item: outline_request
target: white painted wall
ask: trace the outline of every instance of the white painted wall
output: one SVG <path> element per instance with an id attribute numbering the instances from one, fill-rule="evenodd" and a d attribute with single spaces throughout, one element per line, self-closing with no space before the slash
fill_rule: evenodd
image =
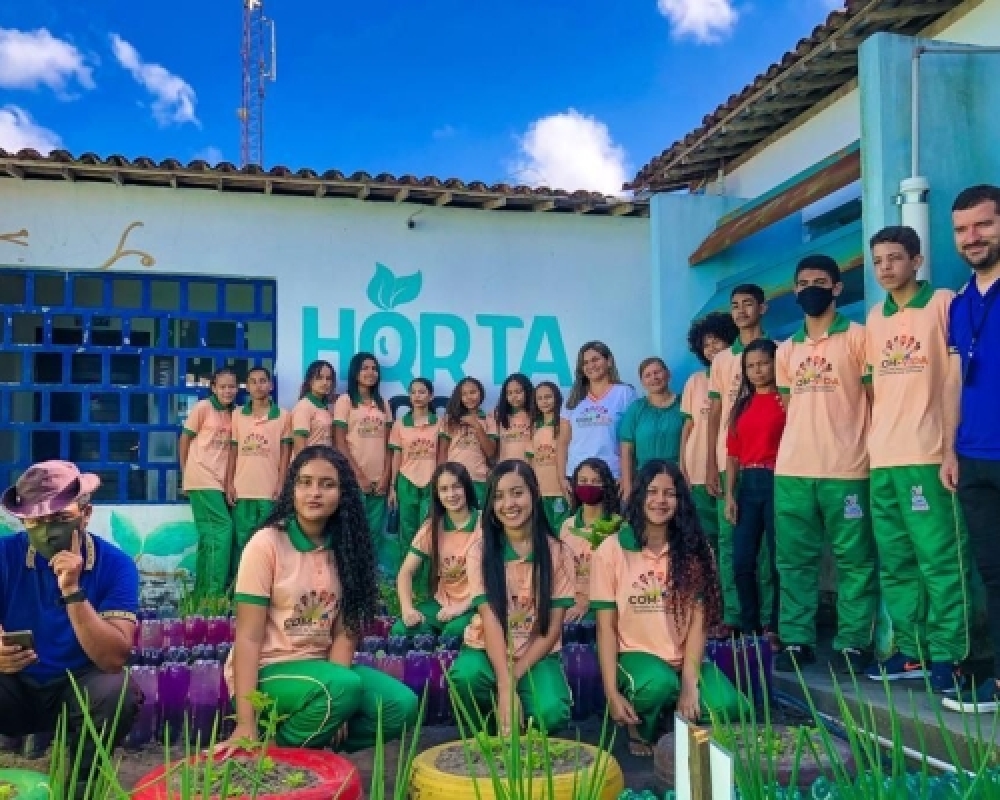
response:
<path id="1" fill-rule="evenodd" d="M 731 196 L 750 198 L 758 197 L 802 171 L 859 139 L 861 134 L 859 89 L 855 89 L 826 109 L 756 155 L 725 178 L 724 193 Z M 1000 0 L 986 0 L 983 3 L 936 36 L 936 40 L 982 45 L 1000 45 Z"/>
<path id="2" fill-rule="evenodd" d="M 607 341 L 630 380 L 640 360 L 653 352 L 649 219 L 471 211 L 430 207 L 415 217 L 415 229 L 406 226 L 416 206 L 340 200 L 239 196 L 211 191 L 155 189 L 0 179 L 0 233 L 28 229 L 27 248 L 0 240 L 0 275 L 4 265 L 89 270 L 106 261 L 113 252 L 124 229 L 135 220 L 144 224 L 131 232 L 126 246 L 150 253 L 157 273 L 277 278 L 277 371 L 283 405 L 292 403 L 313 345 L 304 340 L 303 319 L 314 318 L 319 337 L 334 338 L 344 334 L 341 324 L 354 315 L 354 344 L 365 327 L 390 379 L 394 370 L 399 380 L 383 388 L 388 395 L 403 393 L 404 374 L 420 375 L 435 357 L 447 356 L 467 331 L 468 357 L 462 360 L 463 372 L 479 377 L 488 387 L 534 360 L 546 362 L 531 376 L 539 381 L 572 371 L 578 347 L 589 338 Z M 421 274 L 419 295 L 394 307 L 386 294 L 379 310 L 367 293 L 379 262 L 398 277 Z M 432 377 L 439 395 L 450 391 L 454 376 L 440 369 Z M 137 257 L 127 257 L 110 268 L 119 273 L 144 271 Z M 348 360 L 320 348 L 319 357 L 329 357 L 344 378 Z M 533 326 L 539 346 L 529 345 Z"/>

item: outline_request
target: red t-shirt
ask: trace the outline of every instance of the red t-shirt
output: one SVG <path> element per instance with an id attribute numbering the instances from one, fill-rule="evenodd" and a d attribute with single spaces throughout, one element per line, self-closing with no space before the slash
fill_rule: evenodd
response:
<path id="1" fill-rule="evenodd" d="M 781 402 L 779 394 L 775 393 L 755 394 L 747 407 L 737 421 L 735 426 L 730 427 L 727 438 L 727 449 L 729 456 L 736 458 L 741 467 L 752 466 L 774 469 L 780 443 L 786 420 L 786 412 Z"/>

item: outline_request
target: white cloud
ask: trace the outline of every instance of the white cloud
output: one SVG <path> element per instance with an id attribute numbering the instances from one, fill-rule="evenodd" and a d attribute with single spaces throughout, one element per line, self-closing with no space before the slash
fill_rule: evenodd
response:
<path id="1" fill-rule="evenodd" d="M 45 86 L 63 96 L 67 96 L 67 87 L 74 81 L 83 88 L 92 90 L 95 86 L 91 69 L 85 62 L 84 56 L 73 44 L 55 37 L 46 29 L 27 31 L 0 28 L 0 87 L 8 89 L 35 89 Z"/>
<path id="2" fill-rule="evenodd" d="M 193 156 L 193 160 L 201 160 L 205 161 L 211 165 L 215 165 L 225 160 L 224 154 L 221 149 L 213 145 L 209 145 L 196 152 Z"/>
<path id="3" fill-rule="evenodd" d="M 432 138 L 438 140 L 452 138 L 457 132 L 453 126 L 449 124 L 446 124 L 440 128 L 436 129 L 432 132 Z"/>
<path id="4" fill-rule="evenodd" d="M 164 126 L 189 122 L 201 126 L 194 109 L 197 99 L 195 91 L 186 81 L 157 64 L 145 63 L 136 49 L 129 43 L 113 32 L 110 37 L 114 54 L 121 65 L 131 73 L 132 77 L 152 94 L 154 98 L 152 109 L 154 117 L 159 125 Z"/>
<path id="5" fill-rule="evenodd" d="M 58 134 L 35 123 L 28 112 L 15 105 L 8 105 L 0 108 L 0 147 L 10 153 L 15 153 L 23 149 L 34 149 L 46 156 L 52 150 L 62 148 L 63 144 Z"/>
<path id="6" fill-rule="evenodd" d="M 533 186 L 545 186 L 573 191 L 583 189 L 614 195 L 621 194 L 627 171 L 625 149 L 614 143 L 606 125 L 593 117 L 584 115 L 571 108 L 567 112 L 554 114 L 535 121 L 524 135 L 519 138 L 520 154 L 512 169 L 518 180 Z"/>
<path id="7" fill-rule="evenodd" d="M 673 28 L 674 36 L 680 38 L 690 36 L 700 43 L 716 43 L 731 33 L 738 19 L 738 14 L 730 0 L 657 0 L 658 11 L 669 20 Z"/>

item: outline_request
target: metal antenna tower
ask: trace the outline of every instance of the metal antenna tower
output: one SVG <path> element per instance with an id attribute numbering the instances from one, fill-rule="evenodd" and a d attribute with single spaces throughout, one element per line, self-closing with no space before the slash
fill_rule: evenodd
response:
<path id="1" fill-rule="evenodd" d="M 242 104 L 238 111 L 241 125 L 241 167 L 253 164 L 264 167 L 263 139 L 264 135 L 264 105 L 266 82 L 276 80 L 276 39 L 274 22 L 264 15 L 263 0 L 242 0 L 243 6 L 242 67 Z"/>

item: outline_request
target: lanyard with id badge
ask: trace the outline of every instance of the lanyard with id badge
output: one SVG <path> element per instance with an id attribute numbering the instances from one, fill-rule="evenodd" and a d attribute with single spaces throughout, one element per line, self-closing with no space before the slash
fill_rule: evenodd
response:
<path id="1" fill-rule="evenodd" d="M 992 293 L 987 292 L 988 296 L 983 305 L 982 314 L 977 325 L 974 318 L 973 303 L 970 297 L 967 305 L 971 337 L 967 352 L 967 358 L 963 366 L 962 375 L 963 386 L 972 386 L 974 379 L 979 340 L 988 320 L 990 312 L 998 294 L 1000 294 L 1000 287 L 991 287 Z"/>

